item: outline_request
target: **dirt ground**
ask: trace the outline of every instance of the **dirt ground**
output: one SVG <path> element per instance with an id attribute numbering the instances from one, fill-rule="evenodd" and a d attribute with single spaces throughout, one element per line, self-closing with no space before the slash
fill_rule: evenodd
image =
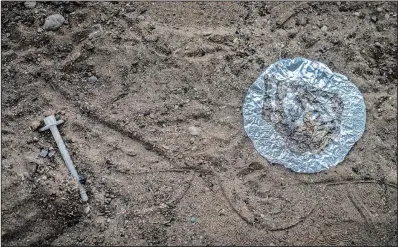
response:
<path id="1" fill-rule="evenodd" d="M 2 2 L 1 43 L 1 100 L 2 110 L 1 133 L 1 236 L 3 245 L 329 245 L 397 245 L 397 59 L 397 2 L 333 2 L 329 3 L 229 2 L 142 3 L 132 2 L 40 2 L 30 9 L 21 2 Z M 315 174 L 297 174 L 279 165 L 269 163 L 256 152 L 243 127 L 242 104 L 247 89 L 268 65 L 281 58 L 299 56 L 323 62 L 334 71 L 348 76 L 364 95 L 367 115 L 366 131 L 342 163 L 327 171 Z M 81 203 L 76 185 L 70 177 L 50 132 L 41 133 L 35 130 L 46 112 L 56 114 L 65 121 L 60 130 L 79 173 L 85 176 L 89 203 Z M 46 31 L 42 29 L 46 16 L 60 13 L 67 20 L 57 31 Z M 54 156 L 45 158 L 38 156 L 42 148 L 54 149 Z"/>

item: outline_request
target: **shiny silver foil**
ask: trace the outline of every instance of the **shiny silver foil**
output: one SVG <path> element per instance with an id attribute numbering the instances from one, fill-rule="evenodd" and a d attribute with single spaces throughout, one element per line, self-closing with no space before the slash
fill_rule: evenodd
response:
<path id="1" fill-rule="evenodd" d="M 366 115 L 364 100 L 359 89 L 344 76 L 333 72 L 325 65 L 319 62 L 311 61 L 304 58 L 282 59 L 269 66 L 249 88 L 243 106 L 244 127 L 256 150 L 271 163 L 282 164 L 293 171 L 301 173 L 315 173 L 335 166 L 343 160 L 355 143 L 362 135 L 365 129 Z"/>

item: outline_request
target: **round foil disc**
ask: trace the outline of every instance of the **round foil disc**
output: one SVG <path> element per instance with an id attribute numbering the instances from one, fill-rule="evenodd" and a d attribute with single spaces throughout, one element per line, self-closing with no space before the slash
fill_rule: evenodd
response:
<path id="1" fill-rule="evenodd" d="M 364 100 L 359 89 L 344 76 L 333 72 L 325 65 L 319 62 L 308 60 L 304 58 L 282 59 L 269 66 L 249 88 L 243 106 L 244 127 L 256 150 L 270 162 L 280 164 L 296 172 L 303 173 L 315 173 L 335 166 L 343 160 L 355 143 L 362 135 L 365 129 L 366 115 Z"/>

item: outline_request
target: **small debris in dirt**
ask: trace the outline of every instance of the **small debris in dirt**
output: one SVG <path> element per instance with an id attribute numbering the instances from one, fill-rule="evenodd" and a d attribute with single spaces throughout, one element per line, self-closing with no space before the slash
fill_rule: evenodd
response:
<path id="1" fill-rule="evenodd" d="M 101 36 L 101 31 L 95 31 L 91 33 L 90 33 L 88 37 L 90 39 L 88 40 L 93 40 Z"/>
<path id="2" fill-rule="evenodd" d="M 86 184 L 86 180 L 87 180 L 86 176 L 82 174 L 83 175 L 79 175 L 79 182 L 84 185 Z"/>
<path id="3" fill-rule="evenodd" d="M 53 115 L 52 114 L 52 112 L 50 111 L 45 111 L 44 114 L 45 117 Z"/>
<path id="4" fill-rule="evenodd" d="M 249 164 L 249 169 L 254 170 L 259 170 L 264 169 L 264 165 L 263 165 L 258 162 L 253 162 Z"/>
<path id="5" fill-rule="evenodd" d="M 33 9 L 36 5 L 36 1 L 26 1 L 25 3 L 24 1 L 24 5 L 26 8 Z"/>
<path id="6" fill-rule="evenodd" d="M 127 155 L 132 157 L 137 156 L 138 153 L 137 152 L 132 150 L 128 150 L 126 153 Z"/>
<path id="7" fill-rule="evenodd" d="M 198 136 L 200 134 L 201 130 L 199 127 L 191 126 L 188 128 L 189 133 L 194 136 Z"/>
<path id="8" fill-rule="evenodd" d="M 41 124 L 40 121 L 34 120 L 36 121 L 32 121 L 30 125 L 31 130 L 35 131 L 36 130 L 40 127 Z"/>
<path id="9" fill-rule="evenodd" d="M 68 62 L 71 63 L 75 62 L 76 60 L 80 58 L 81 54 L 79 51 L 77 51 L 73 53 L 72 54 L 69 58 Z"/>
<path id="10" fill-rule="evenodd" d="M 50 151 L 48 154 L 49 159 L 50 158 L 54 156 L 55 155 L 55 151 Z"/>
<path id="11" fill-rule="evenodd" d="M 90 83 L 98 82 L 96 81 L 98 80 L 96 76 L 91 76 L 86 80 Z"/>
<path id="12" fill-rule="evenodd" d="M 39 156 L 44 158 L 47 157 L 48 153 L 48 149 L 46 148 L 42 148 L 40 151 Z"/>
<path id="13" fill-rule="evenodd" d="M 328 27 L 324 25 L 324 27 L 323 25 L 321 29 L 323 32 L 327 32 L 328 31 Z"/>
<path id="14" fill-rule="evenodd" d="M 372 16 L 371 19 L 372 22 L 376 23 L 377 21 L 377 17 L 376 16 Z"/>
<path id="15" fill-rule="evenodd" d="M 198 222 L 198 219 L 196 217 L 192 216 L 190 220 L 192 224 L 193 222 L 194 224 Z"/>
<path id="16" fill-rule="evenodd" d="M 84 213 L 87 214 L 89 214 L 91 210 L 89 205 L 87 205 L 84 209 Z"/>
<path id="17" fill-rule="evenodd" d="M 106 204 L 110 204 L 112 200 L 113 199 L 108 197 L 107 198 L 106 197 L 104 201 L 105 203 Z"/>
<path id="18" fill-rule="evenodd" d="M 357 167 L 352 167 L 352 171 L 357 174 L 358 174 L 358 170 L 359 171 Z"/>
<path id="19" fill-rule="evenodd" d="M 379 42 L 375 42 L 375 46 L 376 48 L 380 48 L 381 50 L 382 46 Z"/>
<path id="20" fill-rule="evenodd" d="M 75 142 L 77 141 L 75 137 L 69 136 L 71 137 L 67 137 L 65 138 L 67 142 L 73 143 L 77 143 Z"/>
<path id="21" fill-rule="evenodd" d="M 383 10 L 383 8 L 382 7 L 378 7 L 376 10 L 378 11 L 376 12 L 382 12 Z"/>
<path id="22" fill-rule="evenodd" d="M 84 48 L 88 50 L 91 50 L 95 48 L 95 47 L 91 41 L 87 41 L 89 42 L 85 43 Z"/>
<path id="23" fill-rule="evenodd" d="M 33 137 L 32 142 L 38 142 L 39 140 L 37 137 Z"/>
<path id="24" fill-rule="evenodd" d="M 65 1 L 52 1 L 53 4 L 57 6 L 64 4 L 67 4 L 69 2 Z"/>
<path id="25" fill-rule="evenodd" d="M 221 216 L 225 216 L 226 214 L 224 209 L 221 209 L 219 212 L 220 217 Z"/>
<path id="26" fill-rule="evenodd" d="M 38 28 L 37 32 L 39 33 L 43 32 L 43 28 Z"/>
<path id="27" fill-rule="evenodd" d="M 365 18 L 365 14 L 361 12 L 354 12 L 354 15 L 360 18 L 360 19 L 364 19 Z"/>
<path id="28" fill-rule="evenodd" d="M 65 21 L 65 19 L 62 15 L 58 14 L 54 14 L 46 18 L 45 22 L 43 26 L 43 29 L 49 31 L 54 31 L 58 30 Z"/>

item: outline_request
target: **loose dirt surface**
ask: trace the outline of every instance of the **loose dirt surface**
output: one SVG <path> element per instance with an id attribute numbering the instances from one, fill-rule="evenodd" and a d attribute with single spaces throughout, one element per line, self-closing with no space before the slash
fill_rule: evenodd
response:
<path id="1" fill-rule="evenodd" d="M 2 158 L 1 169 L 2 240 L 4 245 L 290 245 L 397 245 L 397 118 L 397 3 L 302 3 L 223 2 L 216 3 L 40 2 L 33 8 L 26 7 L 23 2 L 2 2 L 1 47 Z M 280 165 L 269 163 L 256 152 L 243 129 L 242 104 L 247 89 L 268 65 L 281 58 L 301 56 L 325 63 L 334 71 L 348 76 L 364 95 L 367 111 L 366 131 L 342 163 L 328 171 L 310 175 L 294 173 Z M 79 173 L 85 176 L 89 199 L 88 204 L 81 203 L 76 185 L 70 177 L 50 132 L 40 133 L 34 130 L 46 111 L 57 114 L 65 121 L 60 130 Z M 47 16 L 60 13 L 67 21 L 56 31 L 41 30 Z M 50 158 L 39 157 L 40 148 L 53 148 L 56 154 Z"/>

